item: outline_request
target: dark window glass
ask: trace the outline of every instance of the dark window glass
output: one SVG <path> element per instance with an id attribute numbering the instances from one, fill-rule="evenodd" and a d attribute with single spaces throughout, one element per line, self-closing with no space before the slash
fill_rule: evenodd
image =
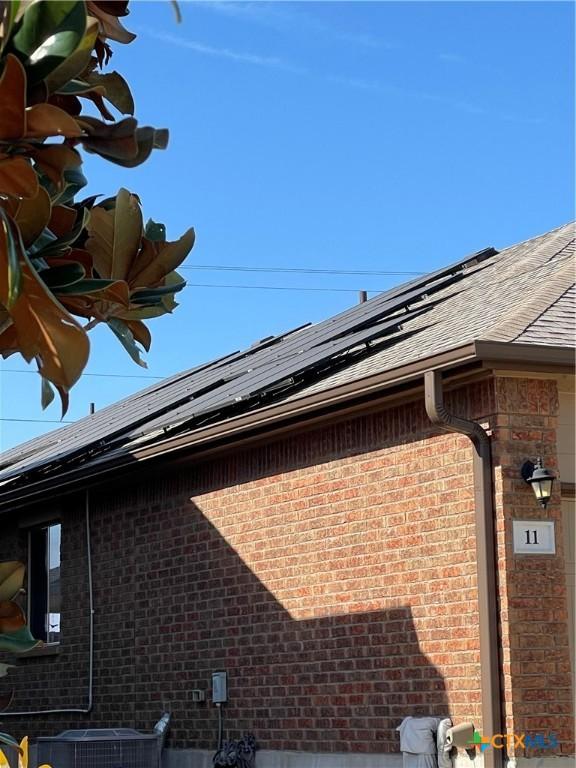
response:
<path id="1" fill-rule="evenodd" d="M 33 636 L 48 643 L 59 642 L 60 632 L 61 598 L 60 563 L 60 551 L 61 527 L 59 523 L 36 527 L 30 531 L 29 564 L 29 622 Z"/>

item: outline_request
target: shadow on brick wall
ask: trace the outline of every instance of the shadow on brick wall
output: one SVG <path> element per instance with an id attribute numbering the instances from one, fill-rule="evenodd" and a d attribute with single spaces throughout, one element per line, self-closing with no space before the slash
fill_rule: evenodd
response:
<path id="1" fill-rule="evenodd" d="M 449 714 L 443 677 L 421 651 L 409 605 L 368 612 L 331 611 L 331 615 L 297 620 L 271 594 L 197 507 L 174 511 L 169 526 L 177 538 L 165 537 L 163 547 L 149 547 L 145 536 L 137 537 L 145 551 L 136 546 L 134 602 L 135 656 L 134 716 L 137 727 L 150 727 L 164 705 L 174 713 L 170 744 L 176 747 L 213 747 L 215 740 L 217 712 L 211 703 L 192 703 L 192 689 L 209 690 L 212 670 L 227 670 L 229 679 L 229 702 L 225 710 L 226 729 L 230 737 L 252 730 L 264 748 L 312 751 L 390 752 L 398 749 L 397 725 L 406 715 Z"/>

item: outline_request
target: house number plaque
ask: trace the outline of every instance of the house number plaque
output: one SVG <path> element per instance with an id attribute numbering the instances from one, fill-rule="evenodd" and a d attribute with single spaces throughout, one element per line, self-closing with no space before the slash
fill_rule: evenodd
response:
<path id="1" fill-rule="evenodd" d="M 513 541 L 515 554 L 555 554 L 555 527 L 553 521 L 528 520 L 524 521 L 515 520 L 513 523 Z"/>

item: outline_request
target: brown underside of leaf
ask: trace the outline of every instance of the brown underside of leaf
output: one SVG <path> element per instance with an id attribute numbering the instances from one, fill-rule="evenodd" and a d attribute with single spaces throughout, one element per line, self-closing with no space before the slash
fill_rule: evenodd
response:
<path id="1" fill-rule="evenodd" d="M 37 194 L 34 198 L 21 201 L 15 216 L 15 220 L 20 230 L 23 242 L 26 247 L 32 245 L 37 239 L 49 222 L 51 214 L 51 203 L 49 195 L 44 188 L 39 187 Z"/>
<path id="2" fill-rule="evenodd" d="M 16 632 L 15 631 L 26 625 L 26 619 L 22 610 L 16 603 L 10 600 L 0 602 L 0 634 Z"/>
<path id="3" fill-rule="evenodd" d="M 57 144 L 45 145 L 31 151 L 30 154 L 35 161 L 40 171 L 48 177 L 57 188 L 59 190 L 64 186 L 64 179 L 63 175 L 65 170 L 81 166 L 81 158 L 78 152 L 70 147 Z"/>
<path id="4" fill-rule="evenodd" d="M 0 562 L 0 602 L 9 601 L 15 598 L 23 586 L 25 572 L 25 568 L 24 564 L 18 561 L 8 561 L 4 562 Z"/>
<path id="5" fill-rule="evenodd" d="M 39 104 L 26 109 L 26 136 L 29 138 L 44 138 L 54 136 L 63 136 L 69 138 L 81 137 L 83 134 L 82 130 L 74 118 L 58 107 L 51 104 Z"/>
<path id="6" fill-rule="evenodd" d="M 0 103 L 3 107 L 0 111 L 0 140 L 17 139 L 21 138 L 25 131 L 25 103 L 26 77 L 24 67 L 12 53 L 6 57 L 6 64 L 0 80 Z"/>
<path id="7" fill-rule="evenodd" d="M 10 311 L 22 356 L 29 362 L 36 358 L 41 375 L 65 391 L 69 390 L 80 376 L 86 364 L 89 353 L 89 343 L 86 333 L 57 300 L 39 277 L 20 246 L 20 266 L 22 274 L 22 288 Z M 4 295 L 0 295 L 0 303 L 7 305 Z"/>
<path id="8" fill-rule="evenodd" d="M 0 155 L 0 189 L 3 194 L 21 198 L 34 198 L 38 193 L 39 186 L 37 176 L 29 160 L 23 156 L 10 157 L 6 155 Z"/>

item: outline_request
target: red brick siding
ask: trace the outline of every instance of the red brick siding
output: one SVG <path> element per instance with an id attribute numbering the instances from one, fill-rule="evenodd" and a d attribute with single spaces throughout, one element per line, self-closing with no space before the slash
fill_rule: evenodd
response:
<path id="1" fill-rule="evenodd" d="M 399 743 L 394 728 L 405 715 L 435 712 L 474 722 L 481 730 L 473 492 L 470 442 L 465 437 L 432 431 L 421 404 L 413 402 L 214 459 L 153 474 L 148 469 L 139 480 L 91 491 L 95 601 L 95 706 L 91 717 L 36 718 L 14 724 L 14 729 L 45 733 L 89 722 L 93 726 L 123 725 L 149 728 L 165 707 L 173 712 L 171 744 L 177 747 L 212 747 L 215 739 L 216 713 L 212 705 L 192 703 L 191 689 L 209 689 L 211 670 L 229 671 L 230 703 L 224 712 L 230 734 L 253 729 L 264 748 L 318 751 L 396 752 Z M 66 585 L 62 651 L 59 657 L 25 662 L 12 679 L 18 690 L 17 707 L 83 705 L 87 666 L 85 573 L 81 500 L 76 511 L 64 519 L 62 580 Z M 506 627 L 515 575 L 504 531 L 503 487 L 517 470 L 516 459 L 504 445 L 508 435 L 498 430 L 497 463 L 500 569 L 503 596 L 507 718 L 516 727 L 523 706 L 537 718 L 547 716 L 550 706 L 527 699 L 510 662 L 510 649 L 523 641 Z M 491 381 L 458 389 L 448 400 L 455 413 L 494 422 L 496 390 L 500 402 L 499 430 L 503 429 L 510 405 Z M 518 488 L 526 508 L 538 512 L 524 488 Z M 514 488 L 505 504 L 517 504 Z"/>
<path id="2" fill-rule="evenodd" d="M 115 489 L 91 491 L 96 617 L 95 708 L 89 722 L 94 726 L 118 724 L 150 727 L 165 706 L 173 712 L 172 745 L 208 747 L 214 744 L 215 710 L 208 704 L 192 704 L 191 689 L 208 688 L 211 670 L 228 669 L 231 699 L 225 717 L 231 732 L 254 729 L 263 747 L 315 751 L 396 751 L 399 744 L 394 729 L 404 715 L 434 712 L 480 721 L 474 527 L 470 445 L 465 437 L 433 433 L 420 403 L 415 402 L 185 468 Z M 57 658 L 27 661 L 17 673 L 18 707 L 79 705 L 83 700 L 86 665 L 86 632 L 77 622 L 87 615 L 80 512 L 65 521 L 63 580 L 74 581 L 73 621 L 64 613 L 62 654 Z M 457 392 L 452 403 L 461 413 L 481 416 L 491 411 L 491 389 L 487 383 Z M 55 731 L 53 718 L 34 719 L 35 733 Z M 31 700 L 29 686 L 42 682 L 41 701 Z M 57 726 L 80 724 L 88 718 L 60 717 Z"/>
<path id="3" fill-rule="evenodd" d="M 557 384 L 552 380 L 498 377 L 495 382 L 496 403 L 498 414 L 494 432 L 494 450 L 496 495 L 499 535 L 499 554 L 502 608 L 505 693 L 507 706 L 507 731 L 516 733 L 553 731 L 560 736 L 562 753 L 572 754 L 574 750 L 573 692 L 571 686 L 567 601 L 563 552 L 564 538 L 560 503 L 559 482 L 555 482 L 555 493 L 546 511 L 539 507 L 530 488 L 520 477 L 520 468 L 525 460 L 542 456 L 546 466 L 558 474 L 556 433 L 558 408 Z M 556 556 L 513 555 L 512 519 L 553 519 L 556 525 Z"/>

